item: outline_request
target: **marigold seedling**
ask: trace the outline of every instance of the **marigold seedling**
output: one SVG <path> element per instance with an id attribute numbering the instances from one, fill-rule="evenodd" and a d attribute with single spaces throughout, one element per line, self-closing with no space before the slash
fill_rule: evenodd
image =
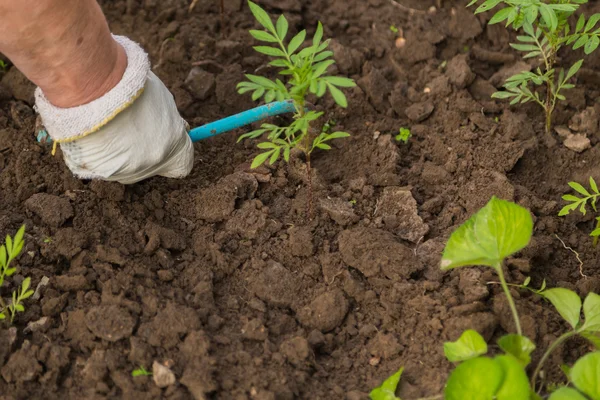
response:
<path id="1" fill-rule="evenodd" d="M 347 107 L 347 98 L 340 88 L 348 88 L 356 86 L 353 80 L 345 77 L 327 75 L 328 68 L 334 64 L 333 52 L 328 50 L 329 40 L 323 40 L 323 25 L 319 22 L 312 40 L 306 40 L 306 30 L 301 31 L 288 41 L 288 21 L 282 14 L 274 24 L 267 12 L 253 2 L 248 2 L 251 11 L 264 30 L 250 30 L 250 34 L 257 40 L 266 44 L 253 47 L 258 52 L 274 58 L 268 65 L 282 69 L 278 72 L 282 78 L 273 80 L 258 75 L 245 75 L 249 81 L 238 84 L 238 93 L 252 93 L 252 100 L 263 99 L 268 103 L 274 100 L 282 101 L 286 100 L 293 101 L 296 111 L 293 122 L 287 126 L 281 126 L 265 123 L 258 129 L 240 136 L 239 140 L 264 136 L 268 139 L 258 144 L 258 148 L 264 151 L 253 160 L 251 167 L 255 168 L 266 162 L 273 164 L 281 157 L 288 162 L 291 149 L 297 148 L 306 156 L 306 169 L 309 195 L 308 208 L 310 214 L 312 198 L 311 163 L 311 155 L 316 149 L 331 150 L 330 140 L 348 137 L 348 133 L 340 131 L 330 133 L 324 130 L 315 130 L 313 126 L 324 113 L 307 109 L 307 96 L 319 98 L 329 93 L 337 105 L 343 108 Z"/>
<path id="2" fill-rule="evenodd" d="M 152 374 L 152 372 L 148 371 L 142 366 L 140 366 L 140 367 L 132 371 L 131 375 L 133 376 L 131 377 L 146 376 L 151 376 Z"/>
<path id="3" fill-rule="evenodd" d="M 562 196 L 562 199 L 569 203 L 561 209 L 558 215 L 563 216 L 569 215 L 571 211 L 579 210 L 580 213 L 585 216 L 587 212 L 587 207 L 590 206 L 594 212 L 597 212 L 596 204 L 598 199 L 600 196 L 600 192 L 595 180 L 591 176 L 589 179 L 589 184 L 590 190 L 586 189 L 583 185 L 577 182 L 569 182 L 568 185 L 577 193 L 582 196 L 580 197 L 570 194 L 566 194 Z M 596 227 L 590 234 L 590 236 L 594 237 L 594 245 L 596 245 L 600 234 L 600 217 L 596 217 Z"/>
<path id="4" fill-rule="evenodd" d="M 517 35 L 517 43 L 510 44 L 513 49 L 525 53 L 523 59 L 535 58 L 541 61 L 541 65 L 532 71 L 523 71 L 507 79 L 504 91 L 496 92 L 492 97 L 500 99 L 510 99 L 512 104 L 534 102 L 540 105 L 545 113 L 545 126 L 547 135 L 551 133 L 552 118 L 557 102 L 565 100 L 563 91 L 574 87 L 570 80 L 581 68 L 584 59 L 577 60 L 568 70 L 556 68 L 557 54 L 560 49 L 570 45 L 574 51 L 582 47 L 586 55 L 595 51 L 600 44 L 600 28 L 596 27 L 600 19 L 600 14 L 594 14 L 588 20 L 583 13 L 578 18 L 573 30 L 570 24 L 576 10 L 589 0 L 552 0 L 548 1 L 526 0 L 484 0 L 475 11 L 476 14 L 488 11 L 500 5 L 500 8 L 490 20 L 489 24 L 503 23 L 524 34 Z M 472 0 L 468 6 L 474 5 L 482 0 Z"/>
<path id="5" fill-rule="evenodd" d="M 399 132 L 395 137 L 395 140 L 399 142 L 402 142 L 406 144 L 411 136 L 412 136 L 410 129 L 406 128 L 401 128 L 400 127 Z"/>

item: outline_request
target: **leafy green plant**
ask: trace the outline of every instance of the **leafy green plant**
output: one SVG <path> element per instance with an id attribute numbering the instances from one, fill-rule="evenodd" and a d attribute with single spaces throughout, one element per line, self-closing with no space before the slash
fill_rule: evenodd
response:
<path id="1" fill-rule="evenodd" d="M 395 140 L 399 142 L 402 142 L 406 144 L 411 136 L 412 136 L 410 129 L 406 128 L 401 128 L 400 127 L 399 132 L 395 137 Z"/>
<path id="2" fill-rule="evenodd" d="M 7 235 L 6 240 L 4 245 L 0 246 L 0 287 L 1 289 L 7 277 L 11 277 L 17 272 L 16 268 L 12 266 L 13 261 L 19 256 L 24 245 L 24 240 L 25 226 L 23 225 L 18 231 L 14 237 Z M 34 291 L 30 289 L 30 278 L 25 278 L 18 289 L 12 292 L 11 299 L 8 303 L 0 296 L 0 320 L 5 320 L 9 315 L 11 325 L 17 313 L 26 311 L 22 302 L 33 295 Z"/>
<path id="3" fill-rule="evenodd" d="M 503 263 L 506 258 L 526 247 L 532 237 L 533 223 L 529 211 L 513 203 L 493 197 L 488 204 L 471 217 L 451 235 L 443 252 L 441 268 L 445 270 L 474 265 L 491 267 L 497 274 L 513 315 L 516 332 L 502 336 L 497 343 L 503 353 L 494 357 L 486 356 L 488 347 L 483 337 L 474 330 L 466 330 L 456 342 L 444 343 L 444 353 L 449 361 L 459 363 L 450 375 L 445 388 L 443 398 L 447 400 L 471 399 L 484 400 L 522 400 L 538 399 L 543 386 L 537 387 L 540 374 L 550 355 L 569 338 L 581 336 L 600 349 L 600 295 L 590 292 L 583 302 L 575 292 L 562 288 L 546 288 L 545 281 L 540 289 L 531 289 L 529 277 L 522 285 L 510 285 L 533 292 L 550 302 L 571 328 L 553 342 L 544 353 L 529 378 L 526 369 L 531 362 L 531 354 L 537 346 L 522 333 L 519 316 L 503 272 Z M 589 354 L 578 360 L 572 368 L 564 368 L 570 383 L 552 393 L 550 400 L 573 399 L 600 399 L 600 351 Z M 371 396 L 373 400 L 386 398 Z M 580 319 L 583 310 L 584 320 Z M 395 396 L 388 399 L 399 399 Z"/>
<path id="4" fill-rule="evenodd" d="M 575 87 L 569 81 L 581 68 L 584 59 L 577 60 L 568 70 L 556 67 L 558 50 L 568 45 L 574 50 L 582 48 L 586 56 L 596 50 L 600 44 L 600 27 L 596 27 L 600 19 L 600 14 L 594 14 L 587 20 L 584 14 L 580 15 L 573 30 L 569 23 L 576 10 L 589 0 L 484 0 L 475 11 L 476 14 L 488 11 L 498 6 L 502 7 L 490 19 L 489 24 L 503 23 L 524 34 L 517 36 L 517 43 L 510 44 L 515 50 L 525 53 L 523 59 L 536 58 L 540 60 L 540 66 L 534 69 L 534 72 L 524 71 L 508 78 L 504 86 L 505 90 L 494 93 L 492 97 L 502 99 L 511 99 L 511 104 L 534 102 L 540 105 L 545 112 L 546 132 L 551 133 L 552 115 L 558 101 L 565 100 L 563 91 Z M 476 5 L 480 0 L 472 0 L 468 6 Z"/>
<path id="5" fill-rule="evenodd" d="M 267 44 L 253 47 L 256 51 L 274 58 L 268 65 L 281 69 L 278 74 L 282 77 L 274 80 L 255 75 L 245 75 L 248 80 L 237 85 L 239 94 L 252 93 L 252 100 L 263 99 L 268 103 L 274 100 L 281 101 L 292 101 L 296 111 L 292 122 L 287 126 L 281 126 L 265 123 L 258 129 L 240 136 L 239 140 L 259 138 L 264 135 L 267 140 L 258 144 L 258 148 L 264 151 L 253 160 L 251 167 L 255 168 L 266 162 L 273 165 L 281 156 L 287 162 L 290 156 L 291 149 L 297 148 L 306 156 L 306 170 L 309 189 L 309 211 L 312 196 L 311 171 L 311 155 L 316 149 L 331 150 L 329 142 L 334 139 L 344 138 L 351 135 L 341 131 L 329 132 L 325 129 L 318 130 L 313 127 L 316 122 L 325 113 L 307 109 L 307 97 L 312 96 L 318 98 L 322 97 L 328 92 L 339 107 L 347 108 L 347 99 L 340 88 L 348 88 L 356 86 L 353 80 L 345 77 L 327 75 L 328 68 L 334 64 L 333 52 L 328 50 L 329 40 L 323 40 L 323 25 L 319 22 L 312 40 L 305 40 L 307 35 L 306 30 L 302 30 L 288 41 L 288 22 L 284 15 L 280 16 L 274 25 L 267 12 L 250 0 L 248 3 L 251 11 L 264 30 L 250 30 L 250 34 L 257 40 Z"/>
<path id="6" fill-rule="evenodd" d="M 589 185 L 590 189 L 589 191 L 581 184 L 577 182 L 569 182 L 568 185 L 579 194 L 583 197 L 581 197 L 571 194 L 566 194 L 561 197 L 570 204 L 565 205 L 560 211 L 558 215 L 561 216 L 566 216 L 572 211 L 579 210 L 580 213 L 585 216 L 587 212 L 587 207 L 590 206 L 594 212 L 597 212 L 596 204 L 598 199 L 600 196 L 600 192 L 596 183 L 592 176 L 589 179 Z M 594 237 L 594 244 L 597 244 L 598 238 L 600 235 L 600 217 L 596 217 L 596 227 L 590 234 L 590 236 Z"/>
<path id="7" fill-rule="evenodd" d="M 145 376 L 152 376 L 152 372 L 146 370 L 143 366 L 138 366 L 140 367 L 132 371 L 132 374 L 131 372 L 132 377 Z"/>

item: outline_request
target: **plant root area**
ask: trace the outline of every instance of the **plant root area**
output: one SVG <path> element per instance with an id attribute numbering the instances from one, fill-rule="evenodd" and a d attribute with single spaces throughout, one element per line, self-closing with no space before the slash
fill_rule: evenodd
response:
<path id="1" fill-rule="evenodd" d="M 312 33 L 321 19 L 341 75 L 352 77 L 359 85 L 346 91 L 350 107 L 340 111 L 329 97 L 315 102 L 350 138 L 334 142 L 332 151 L 313 153 L 314 218 L 306 219 L 307 179 L 302 157 L 250 170 L 257 142 L 236 142 L 242 130 L 197 143 L 194 171 L 182 181 L 157 177 L 132 186 L 74 179 L 59 155 L 34 140 L 33 87 L 14 67 L 0 73 L 0 238 L 27 224 L 19 272 L 2 287 L 4 297 L 29 275 L 36 293 L 12 325 L 0 327 L 0 399 L 226 399 L 230 400 L 367 399 L 369 391 L 404 366 L 399 395 L 407 400 L 440 394 L 451 365 L 444 357 L 443 344 L 470 328 L 478 330 L 497 352 L 494 339 L 514 329 L 509 308 L 494 274 L 485 268 L 467 268 L 445 273 L 440 270 L 441 251 L 450 233 L 495 195 L 526 207 L 534 214 L 535 232 L 531 245 L 506 263 L 507 280 L 518 285 L 531 275 L 533 285 L 563 286 L 579 293 L 600 292 L 600 259 L 589 235 L 595 224 L 593 213 L 557 217 L 569 180 L 600 179 L 599 111 L 600 58 L 588 56 L 574 88 L 556 111 L 554 124 L 580 136 L 545 135 L 543 113 L 533 104 L 515 108 L 489 97 L 511 73 L 532 67 L 508 46 L 515 34 L 498 25 L 486 26 L 489 14 L 474 16 L 465 1 L 391 0 L 258 0 L 273 16 L 286 13 L 292 34 L 305 27 Z M 254 52 L 248 29 L 259 28 L 242 0 L 226 0 L 222 27 L 219 1 L 199 0 L 191 12 L 187 0 L 105 0 L 100 2 L 115 33 L 129 36 L 147 48 L 156 72 L 173 92 L 180 111 L 193 127 L 257 106 L 249 97 L 236 94 L 235 86 L 247 72 L 275 77 L 266 57 Z M 525 333 L 537 344 L 534 360 L 568 327 L 548 303 L 525 291 L 513 290 Z M 546 383 L 564 381 L 558 365 L 571 362 L 591 349 L 588 343 L 574 338 L 552 355 L 545 372 Z M 412 129 L 407 145 L 393 139 L 401 126 Z M 155 375 L 131 377 L 140 366 Z M 560 54 L 566 66 L 580 54 Z M 594 3 L 585 13 L 600 11 Z M 271 122 L 287 123 L 284 116 Z"/>

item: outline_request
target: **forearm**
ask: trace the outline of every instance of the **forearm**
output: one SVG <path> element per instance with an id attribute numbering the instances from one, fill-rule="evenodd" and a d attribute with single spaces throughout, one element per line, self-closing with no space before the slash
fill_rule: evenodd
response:
<path id="1" fill-rule="evenodd" d="M 0 0 L 0 51 L 4 54 L 33 82 L 41 88 L 48 100 L 56 106 L 64 108 L 85 104 L 100 97 L 114 87 L 120 80 L 125 70 L 127 63 L 125 52 L 112 38 L 104 16 L 96 0 Z"/>

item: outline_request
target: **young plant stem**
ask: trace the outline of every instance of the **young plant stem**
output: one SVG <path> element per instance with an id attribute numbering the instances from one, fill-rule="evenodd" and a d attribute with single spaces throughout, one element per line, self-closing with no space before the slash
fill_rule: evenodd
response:
<path id="1" fill-rule="evenodd" d="M 578 333 L 575 331 L 570 331 L 562 335 L 555 341 L 551 344 L 543 355 L 535 369 L 530 382 L 531 387 L 535 392 L 535 387 L 537 378 L 540 373 L 544 363 L 555 349 L 564 342 L 571 337 L 575 336 Z"/>
<path id="2" fill-rule="evenodd" d="M 514 320 L 517 332 L 518 335 L 522 335 L 522 331 L 519 316 L 515 304 L 508 285 L 505 279 L 503 269 L 502 263 L 500 261 L 494 268 L 497 273 L 502 287 L 505 294 L 511 310 Z"/>
<path id="3" fill-rule="evenodd" d="M 546 99 L 544 108 L 545 110 L 546 118 L 545 131 L 547 135 L 551 135 L 552 120 L 552 116 L 554 109 L 555 104 L 554 97 L 555 97 L 553 80 L 554 82 L 554 73 L 548 78 L 551 80 L 546 83 L 547 88 Z M 550 71 L 553 67 L 555 62 L 555 51 L 556 50 L 552 49 L 545 62 L 546 72 Z"/>

